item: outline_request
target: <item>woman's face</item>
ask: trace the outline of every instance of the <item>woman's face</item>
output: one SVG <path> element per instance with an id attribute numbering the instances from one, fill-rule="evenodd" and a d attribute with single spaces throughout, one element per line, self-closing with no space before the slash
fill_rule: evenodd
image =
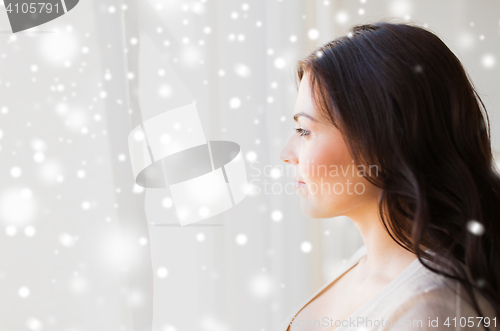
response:
<path id="1" fill-rule="evenodd" d="M 363 171 L 369 175 L 368 167 L 356 167 L 346 146 L 343 135 L 334 125 L 320 118 L 320 114 L 314 108 L 310 90 L 308 73 L 301 80 L 295 106 L 294 115 L 296 122 L 296 128 L 301 128 L 300 132 L 294 132 L 285 145 L 280 153 L 280 159 L 294 166 L 293 176 L 295 181 L 304 182 L 295 186 L 300 196 L 302 212 L 307 216 L 314 218 L 329 218 L 343 215 L 351 217 L 377 202 L 377 196 L 381 193 L 379 189 L 362 177 Z M 376 169 L 371 167 L 371 177 L 376 175 Z"/>

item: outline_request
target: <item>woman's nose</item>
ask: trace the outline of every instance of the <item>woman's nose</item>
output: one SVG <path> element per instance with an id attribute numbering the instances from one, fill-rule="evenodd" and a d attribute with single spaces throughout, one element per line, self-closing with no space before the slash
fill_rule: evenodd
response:
<path id="1" fill-rule="evenodd" d="M 279 157 L 283 162 L 290 163 L 298 163 L 298 160 L 294 152 L 293 147 L 293 136 L 288 139 L 288 140 L 286 144 L 285 144 L 280 152 Z"/>

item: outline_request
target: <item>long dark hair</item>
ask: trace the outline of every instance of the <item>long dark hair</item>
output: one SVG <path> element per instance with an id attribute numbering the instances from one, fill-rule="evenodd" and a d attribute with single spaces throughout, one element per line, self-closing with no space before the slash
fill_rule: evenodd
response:
<path id="1" fill-rule="evenodd" d="M 378 22 L 353 26 L 347 35 L 338 38 L 318 48 L 305 58 L 296 63 L 299 80 L 308 73 L 314 103 L 321 114 L 344 134 L 347 145 L 356 164 L 377 165 L 379 170 L 377 178 L 365 177 L 369 182 L 383 189 L 379 210 L 383 225 L 391 236 L 400 246 L 417 255 L 421 263 L 429 270 L 460 282 L 464 287 L 478 316 L 483 316 L 473 293 L 477 290 L 490 302 L 496 313 L 500 316 L 500 176 L 494 165 L 491 148 L 489 119 L 484 105 L 473 84 L 458 58 L 435 34 L 426 29 L 412 24 Z M 435 268 L 423 262 L 423 258 L 440 265 L 448 265 L 449 269 Z M 436 254 L 427 254 L 425 248 L 429 249 Z"/>

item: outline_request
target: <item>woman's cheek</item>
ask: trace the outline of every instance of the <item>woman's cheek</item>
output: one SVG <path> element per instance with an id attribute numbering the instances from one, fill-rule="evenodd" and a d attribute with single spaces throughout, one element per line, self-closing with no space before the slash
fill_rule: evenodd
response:
<path id="1" fill-rule="evenodd" d="M 300 172 L 299 176 L 306 184 L 315 180 L 316 173 L 315 170 L 315 166 L 314 162 L 310 159 L 306 159 L 300 167 L 299 172 Z"/>

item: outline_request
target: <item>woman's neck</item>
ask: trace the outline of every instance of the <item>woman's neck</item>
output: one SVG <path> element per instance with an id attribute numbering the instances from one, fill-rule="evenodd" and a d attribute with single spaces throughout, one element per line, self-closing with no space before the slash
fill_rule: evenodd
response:
<path id="1" fill-rule="evenodd" d="M 396 243 L 389 234 L 382 223 L 379 213 L 378 204 L 375 202 L 371 204 L 365 204 L 362 208 L 358 208 L 353 212 L 347 215 L 354 223 L 360 232 L 367 250 L 367 254 L 359 263 L 359 269 L 363 269 L 363 274 L 366 275 L 366 279 L 391 279 L 395 277 L 417 258 L 416 254 L 411 253 Z"/>

